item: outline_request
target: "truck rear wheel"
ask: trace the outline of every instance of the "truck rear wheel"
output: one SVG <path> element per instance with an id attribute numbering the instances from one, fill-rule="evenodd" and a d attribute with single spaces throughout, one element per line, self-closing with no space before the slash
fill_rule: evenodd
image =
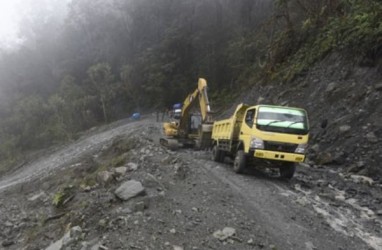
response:
<path id="1" fill-rule="evenodd" d="M 246 165 L 246 158 L 245 154 L 243 150 L 238 150 L 235 157 L 234 162 L 233 168 L 236 173 L 243 173 L 245 169 Z"/>
<path id="2" fill-rule="evenodd" d="M 220 150 L 219 150 L 217 145 L 214 145 L 212 151 L 212 160 L 214 160 L 216 162 L 222 162 L 224 158 L 224 152 L 223 152 Z"/>
<path id="3" fill-rule="evenodd" d="M 287 179 L 291 179 L 294 175 L 296 167 L 295 163 L 289 162 L 288 163 L 284 163 L 279 169 L 280 173 L 280 177 L 283 178 Z"/>

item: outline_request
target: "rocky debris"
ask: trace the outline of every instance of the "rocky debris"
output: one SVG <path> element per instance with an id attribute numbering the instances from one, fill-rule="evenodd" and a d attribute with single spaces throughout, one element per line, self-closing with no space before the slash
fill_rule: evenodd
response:
<path id="1" fill-rule="evenodd" d="M 71 225 L 81 225 L 84 233 L 70 243 L 57 249 L 79 249 L 83 250 L 116 249 L 223 249 L 276 249 L 274 234 L 269 237 L 269 232 L 262 229 L 262 224 L 255 222 L 244 206 L 238 206 L 240 195 L 233 193 L 230 187 L 214 180 L 194 164 L 217 166 L 209 161 L 209 153 L 183 150 L 175 153 L 163 150 L 163 155 L 158 154 L 148 157 L 147 150 L 158 152 L 157 148 L 141 138 L 140 143 L 146 148 L 141 155 L 141 148 L 131 149 L 125 158 L 129 163 L 118 168 L 111 168 L 107 171 L 112 174 L 114 179 L 120 180 L 128 178 L 140 187 L 126 202 L 115 202 L 118 197 L 117 192 L 126 182 L 119 185 L 116 180 L 107 185 L 99 185 L 92 182 L 76 182 L 77 175 L 69 175 L 70 184 L 85 183 L 92 188 L 87 192 L 77 192 L 75 199 L 62 209 L 52 208 L 48 203 L 43 213 L 33 209 L 28 215 L 15 219 L 10 216 L 6 219 L 1 220 L 2 207 L 4 203 L 0 199 L 0 223 L 0 229 L 7 235 L 12 232 L 8 239 L 15 243 L 8 249 L 13 250 L 23 248 L 22 238 L 18 236 L 24 233 L 19 227 L 23 222 L 32 232 L 42 230 L 43 234 L 36 234 L 35 238 L 29 241 L 34 243 L 28 249 L 45 249 L 53 239 L 59 239 L 62 235 L 62 229 Z M 362 205 L 362 213 L 371 222 L 370 210 L 375 211 L 375 216 L 378 220 L 381 199 L 372 202 L 362 197 L 370 195 L 366 191 L 355 187 L 378 189 L 377 181 L 371 186 L 355 183 L 346 172 L 340 179 L 341 170 L 351 165 L 367 167 L 368 163 L 364 162 L 365 156 L 347 160 L 347 166 L 331 166 L 338 156 L 344 157 L 345 149 L 338 147 L 327 148 L 327 138 L 323 140 L 319 142 L 314 150 L 318 156 L 323 148 L 330 153 L 330 159 L 325 167 L 305 164 L 297 170 L 295 179 L 288 183 L 274 183 L 272 178 L 265 177 L 264 184 L 269 183 L 286 189 L 285 196 L 301 192 L 302 196 L 291 199 L 292 207 L 296 207 L 302 211 L 311 209 L 313 200 L 304 197 L 315 195 L 317 200 L 321 199 L 327 202 L 329 208 L 345 206 L 349 209 Z M 309 215 L 302 213 L 300 217 L 290 213 L 288 217 L 296 223 L 306 220 L 320 228 L 320 219 L 309 220 Z M 28 191 L 24 197 L 32 198 L 42 190 L 51 190 L 56 186 L 61 187 L 64 183 L 56 183 L 57 179 L 51 179 L 50 189 L 38 188 L 35 192 Z M 46 219 L 46 214 L 51 214 L 58 219 L 51 220 L 40 226 L 41 217 Z M 251 182 L 258 177 L 249 175 L 242 178 L 243 182 Z M 329 125 L 335 137 L 339 134 L 338 127 Z M 221 218 L 224 218 L 224 223 L 231 226 L 215 231 L 210 229 L 223 228 Z M 97 160 L 102 163 L 107 162 L 101 155 Z M 0 234 L 0 242 L 6 243 L 5 238 Z M 110 159 L 116 159 L 116 154 L 109 154 Z M 356 205 L 349 205 L 352 200 L 357 200 Z M 35 202 L 43 208 L 44 202 Z M 316 249 L 309 243 L 306 248 Z M 293 190 L 293 185 L 299 185 L 298 189 Z M 236 232 L 240 227 L 240 239 Z M 305 242 L 301 242 L 301 248 L 305 248 Z M 146 196 L 136 197 L 145 192 Z M 43 200 L 43 195 L 35 201 Z M 221 171 L 226 166 L 220 165 Z M 142 156 L 145 161 L 139 161 Z M 278 199 L 277 193 L 273 198 Z M 369 126 L 367 131 L 372 131 Z"/>
<path id="2" fill-rule="evenodd" d="M 370 132 L 366 134 L 366 139 L 371 143 L 377 143 L 378 141 L 378 139 L 374 132 Z"/>
<path id="3" fill-rule="evenodd" d="M 127 167 L 117 167 L 116 169 L 115 167 L 114 173 L 115 171 L 115 176 L 116 178 L 123 177 L 126 173 L 128 169 Z"/>
<path id="4" fill-rule="evenodd" d="M 365 162 L 361 161 L 360 161 L 355 164 L 351 164 L 347 169 L 347 173 L 357 173 L 364 169 L 365 167 Z"/>
<path id="5" fill-rule="evenodd" d="M 336 89 L 338 84 L 335 82 L 330 82 L 327 86 L 325 91 L 328 92 L 332 92 Z"/>
<path id="6" fill-rule="evenodd" d="M 127 163 L 127 167 L 129 170 L 130 171 L 136 171 L 138 168 L 138 164 L 132 162 L 128 162 L 130 163 Z"/>
<path id="7" fill-rule="evenodd" d="M 317 157 L 315 162 L 317 163 L 315 164 L 324 165 L 329 164 L 333 162 L 333 157 L 331 153 L 327 152 L 323 152 L 319 153 Z"/>
<path id="8" fill-rule="evenodd" d="M 186 166 L 185 166 L 181 164 L 175 164 L 174 168 L 175 170 L 175 177 L 181 180 L 184 180 L 186 177 L 187 170 Z"/>
<path id="9" fill-rule="evenodd" d="M 6 247 L 12 246 L 12 245 L 16 243 L 12 240 L 4 240 L 1 244 L 1 246 Z"/>
<path id="10" fill-rule="evenodd" d="M 350 178 L 356 183 L 361 183 L 366 184 L 370 186 L 372 186 L 374 182 L 374 180 L 372 178 L 360 175 L 351 175 Z"/>
<path id="11" fill-rule="evenodd" d="M 351 130 L 351 126 L 347 125 L 343 125 L 339 127 L 339 132 L 342 134 L 347 132 Z"/>
<path id="12" fill-rule="evenodd" d="M 76 226 L 74 227 L 73 227 L 59 240 L 47 247 L 46 250 L 58 250 L 67 249 L 67 248 L 70 244 L 78 242 L 81 239 L 82 235 L 82 231 L 81 227 L 77 226 Z"/>
<path id="13" fill-rule="evenodd" d="M 126 201 L 134 197 L 145 193 L 145 190 L 141 183 L 141 182 L 135 180 L 132 180 L 124 182 L 121 186 L 120 186 L 116 189 L 115 194 L 119 199 Z"/>
<path id="14" fill-rule="evenodd" d="M 64 206 L 73 199 L 76 193 L 75 187 L 71 185 L 68 185 L 68 186 L 61 188 L 55 193 L 53 199 L 52 204 L 56 207 L 58 208 Z"/>
<path id="15" fill-rule="evenodd" d="M 300 197 L 295 201 L 302 206 L 304 206 L 304 207 L 308 205 L 309 203 L 309 202 L 306 197 L 302 196 L 304 197 Z"/>
<path id="16" fill-rule="evenodd" d="M 135 203 L 133 209 L 133 211 L 138 212 L 140 212 L 146 209 L 147 207 L 148 209 L 148 202 L 142 201 Z"/>
<path id="17" fill-rule="evenodd" d="M 105 185 L 110 183 L 114 180 L 113 173 L 105 170 L 106 171 L 102 171 L 98 173 L 97 174 L 97 181 L 101 184 Z"/>
<path id="18" fill-rule="evenodd" d="M 29 201 L 33 202 L 37 200 L 44 199 L 47 197 L 46 193 L 43 191 L 40 192 L 28 198 L 28 202 Z"/>
<path id="19" fill-rule="evenodd" d="M 224 241 L 232 237 L 236 234 L 236 230 L 234 228 L 230 227 L 226 227 L 222 229 L 224 230 L 218 230 L 213 233 L 214 238 L 216 238 L 220 240 L 220 241 Z"/>
<path id="20" fill-rule="evenodd" d="M 382 81 L 381 83 L 375 84 L 375 90 L 380 91 L 382 91 Z"/>

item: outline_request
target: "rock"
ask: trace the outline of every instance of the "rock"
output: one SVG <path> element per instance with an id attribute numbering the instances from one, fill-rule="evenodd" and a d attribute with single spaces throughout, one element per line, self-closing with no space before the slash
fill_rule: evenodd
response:
<path id="1" fill-rule="evenodd" d="M 259 96 L 257 100 L 257 104 L 262 104 L 262 102 L 266 99 L 263 97 Z"/>
<path id="2" fill-rule="evenodd" d="M 309 241 L 310 242 L 305 242 L 306 250 L 315 250 L 318 248 L 316 247 L 315 247 L 313 243 Z"/>
<path id="3" fill-rule="evenodd" d="M 100 219 L 98 223 L 98 226 L 102 228 L 105 228 L 106 227 L 108 222 L 107 221 L 106 219 Z"/>
<path id="4" fill-rule="evenodd" d="M 74 226 L 76 227 L 72 227 L 67 234 L 66 233 L 62 239 L 63 245 L 64 246 L 66 246 L 75 241 L 79 240 L 82 234 L 82 228 L 78 226 Z"/>
<path id="5" fill-rule="evenodd" d="M 61 250 L 63 248 L 62 239 L 61 239 L 57 241 L 46 248 L 45 250 Z"/>
<path id="6" fill-rule="evenodd" d="M 351 130 L 351 126 L 347 125 L 343 125 L 339 127 L 339 132 L 341 133 L 345 133 Z"/>
<path id="7" fill-rule="evenodd" d="M 7 221 L 3 224 L 7 227 L 12 227 L 15 225 L 9 221 Z"/>
<path id="8" fill-rule="evenodd" d="M 377 143 L 378 141 L 378 139 L 374 132 L 370 132 L 366 134 L 366 139 L 371 143 Z"/>
<path id="9" fill-rule="evenodd" d="M 138 168 L 138 164 L 131 162 L 130 161 L 127 165 L 127 166 L 130 171 L 136 171 Z"/>
<path id="10" fill-rule="evenodd" d="M 378 91 L 382 91 L 382 83 L 379 83 L 375 85 L 375 89 Z"/>
<path id="11" fill-rule="evenodd" d="M 145 202 L 141 201 L 142 202 L 138 202 L 135 204 L 133 209 L 135 212 L 142 211 L 146 208 L 146 206 Z"/>
<path id="12" fill-rule="evenodd" d="M 141 182 L 134 180 L 124 182 L 115 192 L 115 195 L 120 199 L 126 201 L 134 197 L 145 193 L 145 190 L 141 183 Z"/>
<path id="13" fill-rule="evenodd" d="M 346 159 L 345 154 L 342 152 L 336 152 L 333 158 L 333 163 L 339 165 L 341 165 L 345 163 Z"/>
<path id="14" fill-rule="evenodd" d="M 332 82 L 328 84 L 326 90 L 324 91 L 328 92 L 326 93 L 334 91 L 336 89 L 337 85 L 337 83 L 336 82 Z"/>
<path id="15" fill-rule="evenodd" d="M 12 240 L 6 240 L 2 242 L 1 246 L 6 247 L 8 247 L 16 243 Z"/>
<path id="16" fill-rule="evenodd" d="M 170 156 L 165 156 L 167 157 L 164 157 L 161 161 L 162 164 L 169 164 L 171 161 Z"/>
<path id="17" fill-rule="evenodd" d="M 176 230 L 174 228 L 170 230 L 170 233 L 175 234 L 176 232 Z"/>
<path id="18" fill-rule="evenodd" d="M 60 250 L 64 248 L 73 242 L 78 241 L 82 235 L 82 231 L 81 227 L 77 226 L 76 226 L 72 228 L 61 238 L 61 239 L 52 244 L 48 247 L 47 246 L 46 250 Z"/>
<path id="19" fill-rule="evenodd" d="M 187 173 L 186 167 L 182 165 L 176 164 L 175 167 L 175 175 L 178 179 L 183 180 L 186 178 L 186 171 Z"/>
<path id="20" fill-rule="evenodd" d="M 116 167 L 114 171 L 115 173 L 115 177 L 117 178 L 121 177 L 125 175 L 128 169 L 127 167 L 117 167 L 117 169 Z"/>
<path id="21" fill-rule="evenodd" d="M 132 212 L 133 211 L 129 208 L 125 208 L 121 210 L 121 213 L 127 214 L 131 214 Z"/>
<path id="22" fill-rule="evenodd" d="M 304 206 L 304 207 L 309 204 L 309 202 L 306 197 L 300 197 L 295 201 L 302 206 Z"/>
<path id="23" fill-rule="evenodd" d="M 315 144 L 311 147 L 310 148 L 314 153 L 318 153 L 320 151 L 320 147 L 319 144 Z"/>
<path id="24" fill-rule="evenodd" d="M 360 175 L 351 175 L 350 178 L 356 183 L 361 183 L 371 185 L 369 186 L 373 185 L 374 181 L 372 178 Z"/>
<path id="25" fill-rule="evenodd" d="M 379 216 L 382 216 L 382 210 L 379 210 L 375 213 Z"/>
<path id="26" fill-rule="evenodd" d="M 43 191 L 41 191 L 41 192 L 32 196 L 28 198 L 28 202 L 29 201 L 33 202 L 41 198 L 45 198 L 46 197 L 46 193 Z"/>
<path id="27" fill-rule="evenodd" d="M 224 241 L 228 239 L 236 234 L 236 230 L 234 228 L 228 227 L 226 227 L 222 230 L 218 230 L 213 233 L 213 236 L 221 241 Z"/>
<path id="28" fill-rule="evenodd" d="M 342 194 L 338 195 L 337 196 L 336 194 L 335 199 L 341 201 L 345 201 L 346 199 L 344 195 Z"/>
<path id="29" fill-rule="evenodd" d="M 106 184 L 110 183 L 113 179 L 113 173 L 112 173 L 108 171 L 102 171 L 97 174 L 97 181 L 102 184 Z"/>
<path id="30" fill-rule="evenodd" d="M 329 164 L 333 162 L 333 155 L 332 157 L 331 153 L 327 152 L 322 152 L 317 156 L 316 163 L 316 164 L 323 165 Z"/>
<path id="31" fill-rule="evenodd" d="M 347 172 L 350 173 L 357 173 L 363 169 L 364 169 L 365 165 L 364 166 L 364 162 L 361 161 L 355 164 L 350 165 L 348 168 Z"/>
<path id="32" fill-rule="evenodd" d="M 173 248 L 173 250 L 184 250 L 184 248 L 183 247 L 174 245 Z"/>

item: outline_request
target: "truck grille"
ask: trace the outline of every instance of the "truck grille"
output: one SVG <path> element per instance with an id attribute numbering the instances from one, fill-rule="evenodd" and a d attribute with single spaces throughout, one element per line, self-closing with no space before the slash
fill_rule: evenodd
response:
<path id="1" fill-rule="evenodd" d="M 276 151 L 281 152 L 294 153 L 298 145 L 298 144 L 283 143 L 268 141 L 264 141 L 264 148 L 265 150 Z"/>

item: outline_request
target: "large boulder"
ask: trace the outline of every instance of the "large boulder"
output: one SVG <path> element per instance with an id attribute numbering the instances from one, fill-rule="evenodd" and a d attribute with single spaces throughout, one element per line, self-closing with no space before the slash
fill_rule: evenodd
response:
<path id="1" fill-rule="evenodd" d="M 135 180 L 132 180 L 124 182 L 120 187 L 119 187 L 116 189 L 115 194 L 119 199 L 126 201 L 132 198 L 145 193 L 145 190 L 141 183 L 141 182 Z"/>

